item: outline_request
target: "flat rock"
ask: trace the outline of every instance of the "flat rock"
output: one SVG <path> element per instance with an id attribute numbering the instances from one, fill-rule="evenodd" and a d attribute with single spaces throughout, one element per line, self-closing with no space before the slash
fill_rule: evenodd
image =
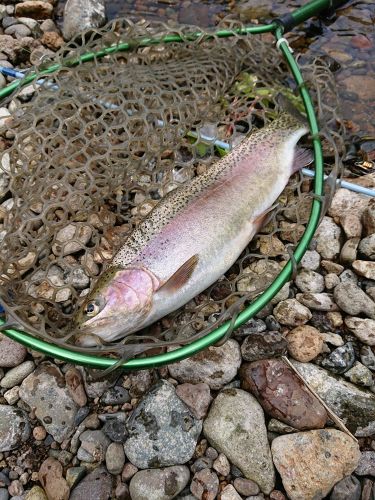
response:
<path id="1" fill-rule="evenodd" d="M 204 383 L 196 384 L 191 384 L 187 383 L 176 386 L 176 392 L 177 396 L 184 402 L 191 412 L 197 419 L 201 419 L 205 417 L 207 413 L 210 404 L 212 400 L 209 385 Z"/>
<path id="2" fill-rule="evenodd" d="M 11 388 L 19 384 L 34 370 L 35 366 L 33 361 L 25 361 L 19 365 L 7 371 L 5 375 L 0 382 L 0 386 L 6 389 Z"/>
<path id="3" fill-rule="evenodd" d="M 302 325 L 291 330 L 286 338 L 288 350 L 289 354 L 295 359 L 302 362 L 307 362 L 312 360 L 322 351 L 323 345 L 323 339 L 319 331 L 314 327 L 307 325 Z"/>
<path id="4" fill-rule="evenodd" d="M 16 407 L 12 407 L 7 405 L 0 405 L 0 452 L 9 451 L 17 448 L 29 438 L 31 431 L 27 414 L 22 410 Z"/>
<path id="5" fill-rule="evenodd" d="M 318 270 L 320 266 L 321 259 L 319 253 L 315 250 L 307 250 L 302 258 L 300 263 L 302 268 L 314 271 Z"/>
<path id="6" fill-rule="evenodd" d="M 296 299 L 302 304 L 311 310 L 327 312 L 332 311 L 336 311 L 339 309 L 335 303 L 332 298 L 332 295 L 327 293 L 309 293 L 297 294 Z"/>
<path id="7" fill-rule="evenodd" d="M 74 430 L 75 426 L 74 422 L 78 407 L 70 395 L 65 383 L 64 377 L 59 369 L 51 363 L 43 363 L 21 383 L 19 397 L 28 404 L 31 408 L 35 408 L 36 417 L 41 421 L 48 433 L 52 435 L 55 440 L 60 443 L 71 436 Z"/>
<path id="8" fill-rule="evenodd" d="M 107 500 L 111 498 L 112 482 L 111 476 L 104 467 L 98 467 L 86 476 L 73 490 L 68 500 Z"/>
<path id="9" fill-rule="evenodd" d="M 72 38 L 81 32 L 93 28 L 97 28 L 103 26 L 106 21 L 105 3 L 104 0 L 68 0 L 64 9 L 64 15 L 63 34 L 65 39 L 68 40 Z"/>
<path id="10" fill-rule="evenodd" d="M 355 476 L 351 475 L 345 477 L 335 485 L 332 491 L 330 496 L 330 500 L 360 500 L 361 494 L 361 485 L 358 479 Z"/>
<path id="11" fill-rule="evenodd" d="M 363 437 L 372 435 L 375 431 L 375 395 L 371 392 L 346 381 L 338 376 L 332 375 L 326 370 L 310 363 L 301 363 L 296 361 L 292 361 L 293 364 L 305 379 L 323 400 L 332 410 L 338 416 L 342 419 L 347 427 L 358 437 Z"/>
<path id="12" fill-rule="evenodd" d="M 207 383 L 211 389 L 219 389 L 231 381 L 236 375 L 241 363 L 241 354 L 238 342 L 232 339 L 230 339 L 219 347 L 210 347 L 189 358 L 173 364 L 168 367 L 171 376 L 182 383 Z"/>
<path id="13" fill-rule="evenodd" d="M 339 255 L 341 247 L 340 241 L 342 237 L 342 231 L 340 227 L 335 223 L 331 217 L 324 216 L 316 232 L 314 237 L 317 241 L 317 245 L 316 249 L 323 259 L 333 260 Z"/>
<path id="14" fill-rule="evenodd" d="M 63 476 L 63 467 L 59 461 L 51 457 L 49 457 L 42 463 L 39 472 L 38 476 L 41 483 L 49 499 L 58 500 L 68 500 L 69 498 L 70 489 L 68 484 Z"/>
<path id="15" fill-rule="evenodd" d="M 202 423 L 192 415 L 188 408 L 176 394 L 173 385 L 164 380 L 155 384 L 133 412 L 127 424 L 129 436 L 125 443 L 125 453 L 129 460 L 140 469 L 156 468 L 173 465 L 182 464 L 188 461 L 193 455 L 198 438 L 202 429 Z"/>
<path id="16" fill-rule="evenodd" d="M 273 313 L 275 317 L 278 322 L 284 325 L 291 326 L 298 326 L 307 323 L 311 319 L 312 315 L 309 309 L 303 305 L 296 299 L 288 299 L 280 302 L 278 304 L 274 309 Z"/>
<path id="17" fill-rule="evenodd" d="M 240 371 L 241 384 L 244 389 L 252 392 L 266 412 L 276 419 L 280 420 L 290 426 L 300 430 L 319 428 L 324 427 L 327 419 L 327 414 L 324 408 L 318 400 L 307 390 L 299 377 L 281 360 L 272 359 L 243 364 Z"/>
<path id="18" fill-rule="evenodd" d="M 170 500 L 174 498 L 184 489 L 188 482 L 190 477 L 189 467 L 183 466 L 174 466 L 162 469 L 149 469 L 137 472 L 132 478 L 130 482 L 129 489 L 130 495 L 132 500 Z"/>
<path id="19" fill-rule="evenodd" d="M 266 495 L 272 491 L 275 481 L 275 475 L 268 442 L 263 410 L 254 397 L 241 389 L 223 389 L 218 395 L 211 406 L 209 414 L 204 423 L 204 434 L 212 446 L 220 452 L 225 454 L 231 463 L 240 469 L 246 478 L 255 481 Z"/>
<path id="20" fill-rule="evenodd" d="M 283 336 L 278 331 L 268 331 L 263 333 L 247 335 L 241 346 L 241 350 L 242 358 L 247 361 L 254 361 L 254 360 L 270 358 L 280 356 L 286 354 L 287 348 L 287 342 Z"/>
<path id="21" fill-rule="evenodd" d="M 375 346 L 375 320 L 373 319 L 362 318 L 352 317 L 346 317 L 344 321 L 347 327 L 359 340 L 367 345 L 371 346 Z"/>
<path id="22" fill-rule="evenodd" d="M 12 340 L 5 335 L 0 332 L 0 367 L 5 368 L 9 368 L 17 366 L 24 361 L 26 356 L 27 352 L 26 348 L 21 344 Z"/>
<path id="23" fill-rule="evenodd" d="M 46 19 L 51 17 L 53 12 L 53 6 L 48 2 L 43 1 L 39 0 L 26 0 L 26 1 L 19 3 L 15 6 L 15 15 L 18 17 L 27 17 L 39 20 Z"/>
<path id="24" fill-rule="evenodd" d="M 353 283 L 345 282 L 346 283 L 341 283 L 334 288 L 334 298 L 336 303 L 343 311 L 352 316 L 356 316 L 362 313 L 375 320 L 375 302 L 371 300 L 369 296 L 358 286 Z"/>
<path id="25" fill-rule="evenodd" d="M 315 430 L 276 437 L 272 443 L 272 454 L 275 465 L 281 476 L 283 484 L 288 496 L 292 500 L 300 500 L 307 497 L 316 500 L 323 499 L 337 482 L 352 472 L 357 466 L 360 456 L 358 443 L 343 432 L 333 429 Z"/>

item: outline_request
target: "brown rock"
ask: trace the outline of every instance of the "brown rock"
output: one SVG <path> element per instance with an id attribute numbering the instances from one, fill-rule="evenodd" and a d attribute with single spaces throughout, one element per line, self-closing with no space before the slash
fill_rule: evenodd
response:
<path id="1" fill-rule="evenodd" d="M 44 19 L 51 18 L 53 11 L 53 7 L 50 3 L 39 0 L 26 0 L 26 1 L 19 3 L 15 6 L 15 13 L 16 17 L 27 17 L 39 20 Z"/>
<path id="2" fill-rule="evenodd" d="M 344 264 L 350 264 L 356 259 L 358 246 L 360 242 L 360 238 L 353 238 L 346 241 L 341 250 L 340 257 L 340 261 Z"/>
<path id="3" fill-rule="evenodd" d="M 53 31 L 48 31 L 43 34 L 41 41 L 44 45 L 53 50 L 58 50 L 64 43 L 64 39 L 57 33 Z"/>
<path id="4" fill-rule="evenodd" d="M 348 239 L 352 238 L 361 237 L 362 229 L 361 219 L 358 215 L 349 213 L 341 217 L 340 220 L 341 225 Z"/>
<path id="5" fill-rule="evenodd" d="M 63 471 L 63 467 L 59 461 L 53 458 L 49 457 L 42 464 L 39 471 L 39 479 L 46 493 L 49 500 L 68 500 L 70 491 L 68 484 L 62 475 Z"/>
<path id="6" fill-rule="evenodd" d="M 274 439 L 272 443 L 272 453 L 274 463 L 281 476 L 284 487 L 288 496 L 292 500 L 310 499 L 319 500 L 325 497 L 336 483 L 349 474 L 356 468 L 360 457 L 360 453 L 358 443 L 345 433 L 334 429 L 314 430 L 281 436 Z"/>
<path id="7" fill-rule="evenodd" d="M 241 353 L 244 360 L 249 361 L 254 361 L 262 359 L 272 358 L 286 354 L 287 348 L 287 343 L 284 337 L 278 331 L 266 331 L 266 332 L 250 334 L 245 339 L 241 346 Z"/>
<path id="8" fill-rule="evenodd" d="M 287 337 L 288 350 L 291 356 L 295 359 L 302 362 L 308 362 L 315 358 L 322 351 L 323 345 L 323 340 L 318 330 L 312 326 L 304 325 L 291 330 Z"/>
<path id="9" fill-rule="evenodd" d="M 83 407 L 87 402 L 87 397 L 85 392 L 84 385 L 82 377 L 81 372 L 75 368 L 70 368 L 65 375 L 66 384 L 69 392 L 72 398 L 77 404 L 78 406 Z"/>
<path id="10" fill-rule="evenodd" d="M 203 500 L 214 500 L 218 492 L 219 486 L 219 482 L 218 478 L 216 474 L 212 472 L 207 468 L 205 468 L 196 473 L 193 478 L 190 487 L 192 494 L 197 498 Z"/>
<path id="11" fill-rule="evenodd" d="M 368 236 L 374 233 L 375 233 L 375 200 L 371 199 L 366 209 L 363 214 L 362 220 L 365 230 L 366 236 Z"/>
<path id="12" fill-rule="evenodd" d="M 309 309 L 303 305 L 295 299 L 288 299 L 282 301 L 275 307 L 273 312 L 275 317 L 277 321 L 284 325 L 293 326 L 298 326 L 307 323 L 311 319 L 312 315 Z"/>
<path id="13" fill-rule="evenodd" d="M 207 413 L 210 403 L 212 399 L 210 392 L 210 387 L 205 383 L 194 384 L 186 383 L 176 386 L 176 392 L 177 396 L 186 404 L 192 413 L 196 418 L 201 419 L 205 417 Z"/>
<path id="14" fill-rule="evenodd" d="M 374 280 L 375 280 L 375 261 L 371 261 L 355 260 L 352 264 L 352 266 L 356 273 L 369 279 Z"/>
<path id="15" fill-rule="evenodd" d="M 260 491 L 259 487 L 255 482 L 245 478 L 236 478 L 233 483 L 234 486 L 237 491 L 242 495 L 247 496 L 245 497 L 250 496 L 257 495 Z"/>
<path id="16" fill-rule="evenodd" d="M 240 370 L 240 377 L 243 388 L 253 393 L 265 411 L 273 417 L 291 426 L 300 430 L 324 427 L 327 417 L 326 411 L 319 401 L 306 389 L 302 382 L 292 370 L 282 360 L 261 360 L 251 363 L 247 363 L 243 364 Z"/>

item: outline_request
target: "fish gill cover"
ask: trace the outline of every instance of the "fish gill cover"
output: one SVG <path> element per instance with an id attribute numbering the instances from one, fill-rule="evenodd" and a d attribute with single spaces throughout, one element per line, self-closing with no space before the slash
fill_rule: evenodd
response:
<path id="1" fill-rule="evenodd" d="M 284 95 L 296 109 L 303 110 L 297 91 L 271 35 L 234 36 L 226 39 L 208 36 L 200 28 L 169 26 L 160 23 L 134 24 L 118 19 L 101 30 L 88 33 L 61 49 L 53 61 L 45 61 L 35 71 L 40 72 L 52 62 L 58 64 L 53 72 L 14 92 L 11 96 L 11 115 L 1 133 L 6 146 L 1 156 L 0 171 L 5 183 L 0 196 L 0 297 L 7 311 L 25 330 L 53 342 L 72 346 L 72 319 L 102 272 L 130 233 L 164 196 L 182 183 L 206 171 L 226 151 L 214 145 L 214 138 L 235 145 L 248 134 L 275 119 L 280 112 L 279 95 Z M 296 173 L 281 196 L 271 219 L 222 278 L 183 307 L 147 329 L 147 339 L 184 342 L 211 329 L 221 321 L 236 314 L 268 286 L 279 273 L 299 239 L 309 218 L 312 195 L 312 181 Z M 325 137 L 326 173 L 339 164 L 339 154 L 342 150 L 342 125 L 338 115 L 333 76 L 325 60 L 317 59 L 304 64 L 303 75 L 313 96 Z M 72 65 L 77 56 L 125 42 L 131 41 L 132 51 L 120 51 Z M 139 41 L 145 38 L 161 37 L 172 29 L 187 42 L 139 47 Z M 115 352 L 124 346 L 121 340 L 116 343 L 95 347 L 98 352 Z M 145 331 L 125 340 L 140 345 Z M 242 26 L 227 19 L 221 25 L 233 30 Z M 203 34 L 195 41 L 188 41 L 188 34 L 198 30 Z M 290 289 L 287 283 L 280 293 L 287 297 Z"/>

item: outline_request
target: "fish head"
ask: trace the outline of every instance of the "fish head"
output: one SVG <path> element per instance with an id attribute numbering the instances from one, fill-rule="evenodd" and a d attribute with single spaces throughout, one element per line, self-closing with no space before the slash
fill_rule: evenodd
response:
<path id="1" fill-rule="evenodd" d="M 120 338 L 141 328 L 151 309 L 155 284 L 155 279 L 152 274 L 142 268 L 120 268 L 114 267 L 107 270 L 100 278 L 77 313 L 73 321 L 75 332 L 74 341 L 77 346 L 89 347 L 106 342 L 111 342 Z"/>

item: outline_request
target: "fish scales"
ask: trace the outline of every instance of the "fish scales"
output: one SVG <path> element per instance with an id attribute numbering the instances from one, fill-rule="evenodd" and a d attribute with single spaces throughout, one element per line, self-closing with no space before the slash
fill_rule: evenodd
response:
<path id="1" fill-rule="evenodd" d="M 96 335 L 102 340 L 112 341 L 146 326 L 186 303 L 218 279 L 233 264 L 259 228 L 264 215 L 282 192 L 291 174 L 296 170 L 295 162 L 296 144 L 307 131 L 306 127 L 286 112 L 269 125 L 253 133 L 230 153 L 202 174 L 167 194 L 126 240 L 107 270 L 98 281 L 78 317 L 78 326 L 81 332 Z M 91 317 L 84 314 L 88 306 L 95 309 Z"/>

